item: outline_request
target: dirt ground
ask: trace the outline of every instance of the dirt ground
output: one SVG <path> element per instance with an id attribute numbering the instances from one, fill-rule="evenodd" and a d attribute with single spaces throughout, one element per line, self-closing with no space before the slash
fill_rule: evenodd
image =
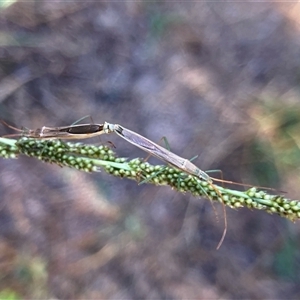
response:
<path id="1" fill-rule="evenodd" d="M 221 169 L 226 179 L 257 185 L 268 186 L 287 192 L 287 198 L 300 200 L 300 5 L 296 3 L 247 2 L 157 1 L 56 1 L 3 1 L 0 12 L 0 118 L 15 126 L 33 128 L 68 125 L 88 114 L 97 124 L 105 121 L 121 124 L 157 142 L 166 135 L 173 151 L 185 158 L 199 157 L 194 161 L 202 170 Z M 105 173 L 91 174 L 47 164 L 25 157 L 14 160 L 0 159 L 0 298 L 19 299 L 238 299 L 300 299 L 300 279 L 299 222 L 293 223 L 277 216 L 246 209 L 234 210 L 227 208 L 228 231 L 221 249 L 215 250 L 223 231 L 222 206 L 216 205 L 219 215 L 219 223 L 209 201 L 177 193 L 169 188 L 119 179 Z M 101 142 L 112 141 L 119 156 L 132 157 L 147 157 L 142 151 L 113 135 L 101 138 Z M 12 133 L 2 125 L 0 135 Z M 99 138 L 90 141 L 99 144 Z"/>

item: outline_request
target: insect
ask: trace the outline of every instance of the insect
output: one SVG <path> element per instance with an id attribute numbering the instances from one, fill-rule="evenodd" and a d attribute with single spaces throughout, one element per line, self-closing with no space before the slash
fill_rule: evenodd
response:
<path id="1" fill-rule="evenodd" d="M 103 128 L 103 124 L 79 124 L 67 126 L 57 127 L 48 127 L 44 126 L 40 128 L 33 130 L 25 128 L 21 129 L 16 128 L 8 124 L 5 121 L 1 120 L 0 121 L 4 124 L 10 128 L 20 132 L 21 133 L 9 135 L 10 136 L 21 136 L 30 138 L 45 139 L 84 139 L 93 137 L 98 135 L 104 133 Z"/>
<path id="2" fill-rule="evenodd" d="M 212 183 L 211 177 L 188 160 L 183 158 L 164 148 L 155 143 L 141 135 L 122 126 L 117 124 L 112 124 L 105 122 L 103 127 L 103 131 L 108 134 L 113 132 L 124 139 L 130 143 L 147 152 L 153 156 L 161 160 L 166 162 L 171 165 L 185 172 L 196 176 L 210 183 Z"/>
<path id="3" fill-rule="evenodd" d="M 164 148 L 155 143 L 141 135 L 122 126 L 117 124 L 112 124 L 105 122 L 103 127 L 103 131 L 108 134 L 113 132 L 124 139 L 130 143 L 147 152 L 153 156 L 183 171 L 199 178 L 208 182 L 210 186 L 214 189 L 217 194 L 222 200 L 224 216 L 224 230 L 221 238 L 217 247 L 219 249 L 225 237 L 227 230 L 227 220 L 225 206 L 223 197 L 218 189 L 213 185 L 213 181 L 210 176 L 188 160 L 183 158 Z M 203 190 L 210 199 L 209 195 Z"/>

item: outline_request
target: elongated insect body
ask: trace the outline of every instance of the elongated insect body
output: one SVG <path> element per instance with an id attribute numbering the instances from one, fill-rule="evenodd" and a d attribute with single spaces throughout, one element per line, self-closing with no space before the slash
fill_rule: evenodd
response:
<path id="1" fill-rule="evenodd" d="M 107 133 L 115 132 L 118 135 L 130 143 L 134 145 L 156 157 L 170 164 L 171 165 L 176 167 L 188 173 L 196 176 L 212 184 L 212 179 L 205 172 L 201 170 L 196 166 L 188 160 L 181 157 L 162 147 L 148 139 L 142 136 L 137 133 L 123 127 L 123 126 L 116 124 L 112 124 L 105 122 L 103 128 L 104 132 Z"/>
<path id="2" fill-rule="evenodd" d="M 103 124 L 80 124 L 76 125 L 73 125 L 61 127 L 48 127 L 44 126 L 35 130 L 26 129 L 22 130 L 21 136 L 32 138 L 43 139 L 81 139 L 90 138 L 104 133 L 103 128 Z"/>
<path id="3" fill-rule="evenodd" d="M 40 138 L 59 139 L 82 139 L 94 137 L 104 133 L 103 130 L 103 124 L 81 124 L 77 125 L 74 125 L 62 127 L 42 127 L 40 133 Z"/>

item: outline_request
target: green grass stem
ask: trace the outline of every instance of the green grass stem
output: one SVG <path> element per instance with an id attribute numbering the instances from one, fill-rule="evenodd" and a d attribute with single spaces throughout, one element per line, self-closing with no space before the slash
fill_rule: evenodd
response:
<path id="1" fill-rule="evenodd" d="M 252 187 L 246 191 L 241 191 L 230 189 L 214 184 L 214 187 L 219 191 L 219 195 L 215 190 L 208 182 L 186 173 L 173 167 L 161 165 L 152 165 L 138 158 L 130 160 L 118 157 L 108 146 L 98 146 L 80 143 L 64 142 L 60 140 L 46 140 L 32 139 L 23 137 L 17 140 L 5 138 L 0 138 L 0 156 L 7 159 L 17 158 L 21 154 L 36 158 L 45 162 L 56 164 L 62 167 L 69 167 L 88 172 L 99 172 L 101 168 L 108 173 L 118 177 L 131 179 L 139 183 L 144 182 L 151 184 L 169 186 L 173 189 L 179 192 L 184 193 L 188 192 L 197 197 L 209 198 L 215 201 L 222 202 L 229 207 L 234 208 L 246 207 L 253 209 L 263 210 L 269 213 L 274 213 L 293 221 L 300 219 L 300 201 L 287 199 L 282 195 L 270 195 L 266 191 L 260 190 L 256 187 Z"/>

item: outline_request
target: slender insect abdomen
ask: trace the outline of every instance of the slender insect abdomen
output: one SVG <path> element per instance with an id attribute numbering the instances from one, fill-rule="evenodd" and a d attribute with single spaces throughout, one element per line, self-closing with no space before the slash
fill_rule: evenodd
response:
<path id="1" fill-rule="evenodd" d="M 160 146 L 148 139 L 134 132 L 119 125 L 113 125 L 113 129 L 109 127 L 110 130 L 112 130 L 120 136 L 132 144 L 147 152 L 156 157 L 192 175 L 194 175 L 208 182 L 212 183 L 212 179 L 203 171 L 201 170 L 195 165 L 188 160 L 183 158 L 164 148 Z"/>

